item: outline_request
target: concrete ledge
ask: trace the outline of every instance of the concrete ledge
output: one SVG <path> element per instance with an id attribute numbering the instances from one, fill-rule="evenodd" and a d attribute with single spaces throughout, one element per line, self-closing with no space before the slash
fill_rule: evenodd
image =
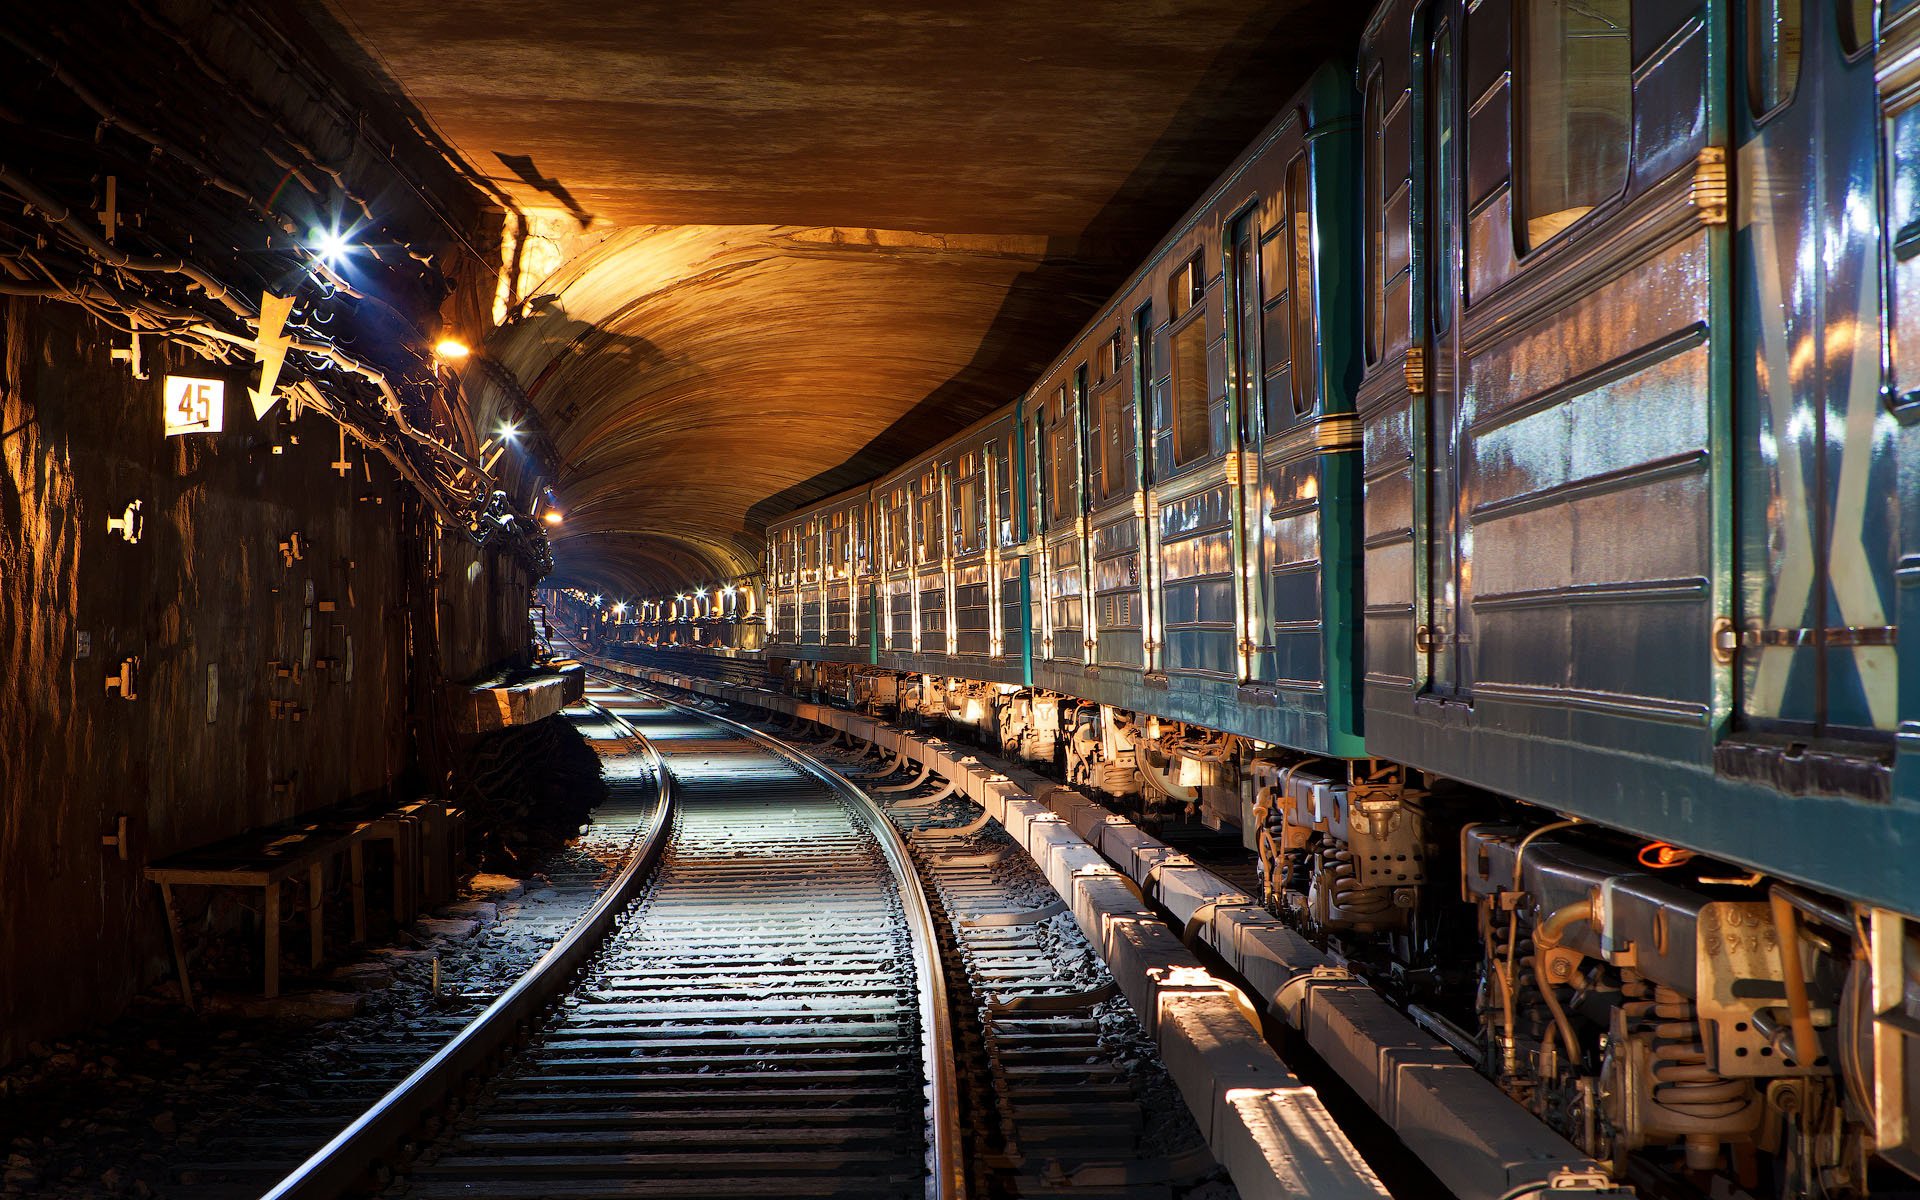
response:
<path id="1" fill-rule="evenodd" d="M 457 685 L 449 691 L 455 731 L 465 734 L 480 734 L 537 722 L 555 714 L 584 697 L 585 665 L 571 660 L 556 660 L 543 669 L 467 685 Z"/>

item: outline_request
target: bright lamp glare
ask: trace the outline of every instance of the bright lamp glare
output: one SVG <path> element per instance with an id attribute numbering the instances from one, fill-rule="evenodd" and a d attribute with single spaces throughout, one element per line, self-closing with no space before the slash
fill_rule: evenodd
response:
<path id="1" fill-rule="evenodd" d="M 499 432 L 504 439 L 511 439 L 517 436 L 518 431 L 516 426 L 510 423 L 500 425 Z"/>
<path id="2" fill-rule="evenodd" d="M 312 233 L 313 250 L 324 263 L 330 266 L 337 265 L 351 248 L 348 238 L 336 228 L 325 230 L 315 228 Z"/>
<path id="3" fill-rule="evenodd" d="M 558 525 L 562 523 L 563 517 L 561 513 L 556 510 L 550 510 L 543 515 L 546 523 L 553 525 Z"/>
<path id="4" fill-rule="evenodd" d="M 451 338 L 445 338 L 437 342 L 434 349 L 436 356 L 442 359 L 455 361 L 466 359 L 470 353 L 470 348 L 461 341 Z"/>

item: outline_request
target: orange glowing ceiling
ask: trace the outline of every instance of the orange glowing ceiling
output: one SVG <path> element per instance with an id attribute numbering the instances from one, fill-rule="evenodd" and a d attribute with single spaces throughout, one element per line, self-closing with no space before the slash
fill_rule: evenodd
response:
<path id="1" fill-rule="evenodd" d="M 309 17 L 437 130 L 476 173 L 535 217 L 528 316 L 499 330 L 483 348 L 529 391 L 561 459 L 557 579 L 621 594 L 656 593 L 754 568 L 768 516 L 868 477 L 1011 400 L 1318 62 L 1351 46 L 1362 11 L 1322 0 L 868 5 L 845 3 L 682 3 L 306 0 Z"/>

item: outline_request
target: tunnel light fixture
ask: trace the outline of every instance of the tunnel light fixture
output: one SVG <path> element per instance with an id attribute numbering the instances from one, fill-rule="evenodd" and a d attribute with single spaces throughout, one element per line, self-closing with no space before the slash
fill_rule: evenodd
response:
<path id="1" fill-rule="evenodd" d="M 500 436 L 503 440 L 511 440 L 517 437 L 519 431 L 516 425 L 510 422 L 506 422 L 501 424 L 498 431 Z"/>
<path id="2" fill-rule="evenodd" d="M 325 266 L 338 267 L 352 247 L 352 242 L 337 226 L 326 229 L 315 228 L 311 232 L 311 248 Z"/>
<path id="3" fill-rule="evenodd" d="M 450 362 L 465 360 L 471 353 L 470 347 L 456 338 L 441 338 L 434 346 L 434 354 L 442 360 Z"/>
<path id="4" fill-rule="evenodd" d="M 543 520 L 550 525 L 558 525 L 562 523 L 563 519 L 563 515 L 557 510 L 549 509 L 543 516 Z"/>

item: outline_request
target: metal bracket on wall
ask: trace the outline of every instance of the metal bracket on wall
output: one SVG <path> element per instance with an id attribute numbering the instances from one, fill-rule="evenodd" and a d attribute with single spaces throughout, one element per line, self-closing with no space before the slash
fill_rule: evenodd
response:
<path id="1" fill-rule="evenodd" d="M 118 814 L 116 818 L 115 833 L 101 836 L 101 846 L 116 848 L 120 861 L 129 861 L 129 818 L 127 814 Z"/>
<path id="2" fill-rule="evenodd" d="M 143 501 L 136 499 L 129 502 L 118 517 L 108 517 L 107 529 L 109 533 L 116 533 L 129 544 L 137 544 L 143 536 L 144 528 Z"/>
<path id="3" fill-rule="evenodd" d="M 118 692 L 122 699 L 131 701 L 138 698 L 138 686 L 139 658 L 135 656 L 122 659 L 115 673 L 106 678 L 105 687 L 108 693 Z"/>

